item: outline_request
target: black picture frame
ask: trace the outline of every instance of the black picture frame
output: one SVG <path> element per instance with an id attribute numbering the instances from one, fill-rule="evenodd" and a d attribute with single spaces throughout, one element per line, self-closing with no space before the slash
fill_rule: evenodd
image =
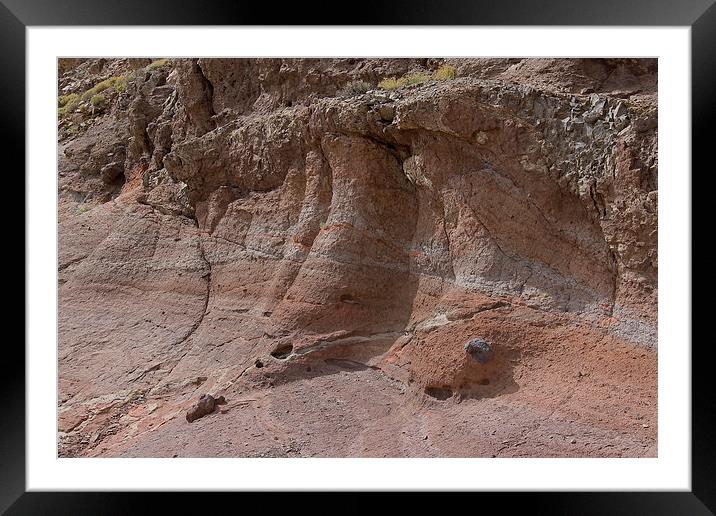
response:
<path id="1" fill-rule="evenodd" d="M 3 96 L 2 141 L 7 151 L 19 158 L 16 168 L 24 167 L 24 155 L 18 152 L 25 139 L 25 50 L 25 29 L 30 26 L 95 25 L 205 25 L 466 25 L 691 26 L 692 116 L 692 162 L 706 164 L 716 106 L 716 4 L 713 0 L 601 0 L 561 0 L 539 3 L 529 0 L 484 1 L 456 0 L 436 2 L 421 0 L 364 1 L 343 13 L 327 2 L 302 2 L 298 9 L 285 9 L 269 2 L 173 0 L 115 0 L 111 2 L 92 0 L 0 0 L 0 53 L 2 60 L 0 87 Z M 502 506 L 527 505 L 533 514 L 714 514 L 716 510 L 716 446 L 710 424 L 710 415 L 716 411 L 716 404 L 708 381 L 712 366 L 707 356 L 709 346 L 692 346 L 688 341 L 683 349 L 692 348 L 692 492 L 480 493 L 480 505 L 495 498 Z M 91 514 L 138 513 L 151 507 L 150 500 L 160 498 L 163 510 L 178 503 L 185 511 L 205 507 L 206 497 L 190 497 L 186 494 L 25 492 L 25 354 L 23 349 L 11 349 L 8 342 L 4 350 L 5 367 L 0 378 L 0 510 L 12 514 Z M 212 504 L 229 495 L 212 495 Z M 358 500 L 353 506 L 358 510 L 363 504 Z M 242 504 L 251 502 L 246 493 Z M 673 173 L 692 174 L 687 170 Z"/>

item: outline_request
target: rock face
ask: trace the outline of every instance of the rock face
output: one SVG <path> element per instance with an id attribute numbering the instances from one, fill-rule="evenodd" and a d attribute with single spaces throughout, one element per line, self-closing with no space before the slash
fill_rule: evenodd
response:
<path id="1" fill-rule="evenodd" d="M 657 233 L 656 60 L 444 59 L 251 59 L 91 60 L 61 62 L 60 93 L 80 98 L 59 121 L 59 302 L 60 454 L 70 456 L 163 456 L 167 455 L 326 456 L 651 456 L 656 454 Z M 231 394 L 243 408 L 182 426 L 180 419 L 200 390 Z M 432 72 L 444 65 L 454 67 L 455 79 L 426 81 L 391 91 L 374 86 L 384 78 Z M 476 334 L 491 344 L 491 360 L 474 360 L 463 346 Z M 85 93 L 104 80 L 101 104 Z M 353 80 L 373 85 L 365 94 L 345 87 Z M 465 449 L 465 434 L 480 435 L 480 442 Z M 428 431 L 435 439 L 410 441 Z M 249 431 L 258 423 L 263 441 Z M 230 443 L 220 448 L 217 431 Z"/>

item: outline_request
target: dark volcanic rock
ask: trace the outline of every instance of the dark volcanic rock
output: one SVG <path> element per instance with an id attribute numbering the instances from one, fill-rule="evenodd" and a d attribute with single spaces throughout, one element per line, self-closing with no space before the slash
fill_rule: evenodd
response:
<path id="1" fill-rule="evenodd" d="M 488 342 L 480 339 L 473 339 L 465 344 L 464 349 L 473 359 L 482 364 L 490 362 L 494 357 L 494 352 Z"/>

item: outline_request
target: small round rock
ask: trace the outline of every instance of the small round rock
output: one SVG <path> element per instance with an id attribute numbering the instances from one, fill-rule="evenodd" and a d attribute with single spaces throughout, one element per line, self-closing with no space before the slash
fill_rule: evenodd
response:
<path id="1" fill-rule="evenodd" d="M 464 347 L 465 351 L 471 356 L 471 358 L 482 364 L 490 362 L 494 357 L 494 352 L 491 346 L 487 341 L 477 338 L 475 338 L 467 342 Z"/>

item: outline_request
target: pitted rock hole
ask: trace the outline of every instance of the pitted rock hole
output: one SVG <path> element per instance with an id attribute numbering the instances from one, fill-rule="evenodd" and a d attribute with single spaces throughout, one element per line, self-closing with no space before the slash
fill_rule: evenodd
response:
<path id="1" fill-rule="evenodd" d="M 358 301 L 350 294 L 344 294 L 340 296 L 340 302 L 348 304 L 358 304 Z"/>
<path id="2" fill-rule="evenodd" d="M 426 395 L 439 400 L 443 401 L 448 399 L 452 397 L 453 393 L 451 389 L 447 388 L 437 387 L 426 387 L 424 391 Z"/>
<path id="3" fill-rule="evenodd" d="M 273 357 L 280 360 L 285 360 L 290 356 L 293 351 L 293 344 L 288 343 L 278 345 L 270 354 Z"/>

